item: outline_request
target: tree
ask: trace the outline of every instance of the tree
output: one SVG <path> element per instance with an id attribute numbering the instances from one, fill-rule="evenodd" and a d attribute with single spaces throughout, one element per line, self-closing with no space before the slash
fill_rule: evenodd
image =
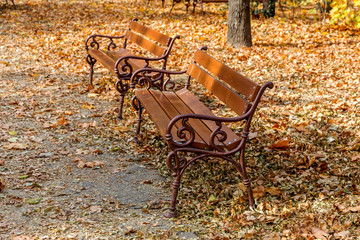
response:
<path id="1" fill-rule="evenodd" d="M 241 46 L 251 47 L 252 45 L 251 33 L 250 12 L 250 0 L 229 0 L 228 24 L 227 37 L 227 42 L 236 47 L 243 47 Z"/>

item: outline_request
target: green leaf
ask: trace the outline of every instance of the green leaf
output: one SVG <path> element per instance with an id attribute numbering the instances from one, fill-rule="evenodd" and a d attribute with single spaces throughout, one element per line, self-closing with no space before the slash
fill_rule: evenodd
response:
<path id="1" fill-rule="evenodd" d="M 16 134 L 17 136 L 17 132 L 13 131 L 9 131 L 9 135 L 15 136 Z"/>
<path id="2" fill-rule="evenodd" d="M 216 201 L 216 197 L 212 194 L 208 200 L 208 202 L 212 202 Z"/>
<path id="3" fill-rule="evenodd" d="M 23 176 L 19 176 L 18 179 L 25 179 L 29 177 L 29 175 L 21 175 Z"/>
<path id="4" fill-rule="evenodd" d="M 26 203 L 30 204 L 34 205 L 32 204 L 36 204 L 40 203 L 41 199 L 42 200 L 41 196 L 40 198 L 28 199 L 25 200 Z"/>

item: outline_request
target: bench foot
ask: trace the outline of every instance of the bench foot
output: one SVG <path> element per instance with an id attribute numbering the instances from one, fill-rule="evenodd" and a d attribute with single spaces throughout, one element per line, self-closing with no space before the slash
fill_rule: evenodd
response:
<path id="1" fill-rule="evenodd" d="M 164 217 L 169 218 L 176 218 L 178 215 L 176 211 L 174 211 L 168 210 L 165 214 L 164 212 Z"/>
<path id="2" fill-rule="evenodd" d="M 93 87 L 93 68 L 95 64 L 98 61 L 92 57 L 88 54 L 86 58 L 87 63 L 90 65 L 89 83 L 88 90 L 92 89 Z"/>

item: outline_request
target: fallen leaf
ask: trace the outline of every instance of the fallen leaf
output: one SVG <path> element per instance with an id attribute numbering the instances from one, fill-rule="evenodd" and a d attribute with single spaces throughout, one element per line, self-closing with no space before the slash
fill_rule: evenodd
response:
<path id="1" fill-rule="evenodd" d="M 41 197 L 39 198 L 30 199 L 30 198 L 25 200 L 25 202 L 32 205 L 37 204 L 41 202 L 42 198 Z"/>
<path id="2" fill-rule="evenodd" d="M 311 230 L 313 235 L 318 239 L 325 239 L 323 240 L 327 239 L 327 236 L 330 235 L 326 232 L 318 228 L 312 228 Z"/>
<path id="3" fill-rule="evenodd" d="M 269 148 L 280 149 L 287 149 L 289 148 L 290 138 L 285 139 L 279 140 L 273 144 L 269 146 Z"/>
<path id="4" fill-rule="evenodd" d="M 348 239 L 349 235 L 350 235 L 350 231 L 344 231 L 336 233 L 334 235 L 338 240 L 338 238 L 343 239 Z"/>
<path id="5" fill-rule="evenodd" d="M 65 126 L 69 124 L 69 123 L 65 118 L 63 115 L 58 121 L 57 119 L 57 125 L 61 126 Z"/>
<path id="6" fill-rule="evenodd" d="M 269 187 L 271 188 L 266 188 L 265 191 L 270 194 L 276 196 L 278 196 L 282 194 L 282 192 L 280 188 L 276 187 Z"/>
<path id="7" fill-rule="evenodd" d="M 83 168 L 86 166 L 85 162 L 81 160 L 80 160 L 77 165 L 77 167 L 82 169 Z"/>
<path id="8" fill-rule="evenodd" d="M 97 213 L 101 212 L 102 210 L 103 209 L 99 206 L 91 206 L 90 209 L 92 212 Z"/>
<path id="9" fill-rule="evenodd" d="M 13 131 L 9 131 L 9 135 L 13 136 L 17 135 L 17 132 Z"/>
<path id="10" fill-rule="evenodd" d="M 5 188 L 5 183 L 3 179 L 0 179 L 0 192 L 2 192 Z"/>
<path id="11" fill-rule="evenodd" d="M 250 132 L 248 137 L 249 139 L 250 140 L 255 138 L 258 137 L 258 133 L 256 132 L 252 133 L 254 132 Z"/>
<path id="12" fill-rule="evenodd" d="M 130 227 L 127 227 L 125 233 L 124 231 L 124 235 L 128 235 L 132 233 L 135 233 L 136 231 L 132 226 L 128 226 Z"/>
<path id="13" fill-rule="evenodd" d="M 6 144 L 2 146 L 4 148 L 10 150 L 24 150 L 28 148 L 27 144 L 21 143 L 9 143 L 11 144 Z"/>
<path id="14" fill-rule="evenodd" d="M 360 155 L 355 155 L 357 156 L 353 156 L 351 159 L 351 161 L 356 162 L 354 161 L 360 160 Z"/>
<path id="15" fill-rule="evenodd" d="M 351 207 L 348 208 L 347 211 L 354 212 L 360 212 L 360 204 L 359 206 Z"/>
<path id="16" fill-rule="evenodd" d="M 265 190 L 263 186 L 259 186 L 253 189 L 253 194 L 254 198 L 258 198 L 257 199 L 262 197 L 265 196 Z"/>
<path id="17" fill-rule="evenodd" d="M 5 162 L 4 160 L 0 160 L 0 166 L 2 166 L 6 163 Z"/>

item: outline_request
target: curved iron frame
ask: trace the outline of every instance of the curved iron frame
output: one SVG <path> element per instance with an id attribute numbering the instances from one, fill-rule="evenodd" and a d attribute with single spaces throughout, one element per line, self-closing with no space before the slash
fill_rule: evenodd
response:
<path id="1" fill-rule="evenodd" d="M 167 45 L 167 49 L 162 56 L 153 58 L 137 56 L 125 56 L 118 59 L 115 64 L 114 69 L 115 74 L 118 79 L 115 85 L 116 90 L 118 91 L 120 96 L 119 105 L 119 111 L 118 118 L 122 120 L 122 112 L 123 108 L 124 100 L 126 94 L 130 88 L 135 87 L 136 84 L 129 84 L 129 81 L 134 74 L 133 67 L 129 61 L 129 60 L 134 59 L 142 60 L 146 62 L 145 68 L 150 68 L 149 63 L 156 61 L 163 61 L 162 69 L 166 69 L 167 60 L 175 40 L 181 37 L 178 35 L 170 39 Z M 127 44 L 127 40 L 125 34 L 120 36 L 116 36 L 100 35 L 95 34 L 88 37 L 85 42 L 85 48 L 88 53 L 86 57 L 86 61 L 90 66 L 90 71 L 89 88 L 93 88 L 93 70 L 96 60 L 89 53 L 90 48 L 98 50 L 100 47 L 100 45 L 96 38 L 107 38 L 110 42 L 107 47 L 108 51 L 114 50 L 118 47 L 112 39 L 120 39 L 124 38 L 124 42 L 122 48 L 126 50 Z M 159 74 L 153 81 L 154 84 L 159 81 L 161 86 L 163 79 L 163 74 Z M 134 19 L 131 21 L 138 21 L 138 19 Z M 130 27 L 127 31 L 131 31 Z M 133 81 L 137 81 L 135 77 Z M 119 71 L 120 68 L 122 72 Z"/>
<path id="2" fill-rule="evenodd" d="M 247 175 L 245 157 L 245 148 L 249 133 L 252 118 L 264 92 L 268 88 L 273 88 L 273 82 L 267 82 L 261 86 L 254 101 L 248 111 L 243 115 L 236 117 L 228 118 L 204 115 L 200 114 L 182 114 L 175 117 L 169 122 L 166 131 L 165 139 L 172 151 L 168 154 L 166 162 L 168 167 L 172 170 L 175 179 L 173 183 L 173 191 L 169 210 L 165 213 L 165 217 L 176 217 L 176 201 L 180 185 L 180 181 L 183 174 L 187 167 L 198 160 L 208 157 L 218 157 L 234 164 L 237 170 L 240 174 L 247 189 L 248 193 L 249 205 L 254 208 L 254 200 L 250 181 Z M 210 135 L 210 149 L 197 148 L 192 145 L 195 139 L 195 131 L 188 123 L 190 118 L 212 121 L 218 126 Z M 187 71 L 172 71 L 156 69 L 141 69 L 136 71 L 130 80 L 131 85 L 139 84 L 148 88 L 154 86 L 153 81 L 149 74 L 156 72 L 168 77 L 163 83 L 161 89 L 158 85 L 157 89 L 167 90 L 166 85 L 172 82 L 170 76 L 176 74 L 183 74 Z M 215 139 L 220 142 L 224 142 L 227 138 L 226 134 L 222 129 L 222 123 L 245 121 L 246 121 L 242 131 L 241 140 L 237 146 L 231 150 L 226 150 L 220 147 L 215 143 Z M 134 96 L 133 98 L 134 106 L 138 114 L 138 124 L 134 141 L 138 142 L 137 136 L 140 132 L 141 116 L 143 109 L 139 100 Z M 190 161 L 185 158 L 180 158 L 178 154 L 180 152 L 197 154 Z M 175 130 L 178 138 L 182 139 L 182 141 L 175 141 L 172 134 L 172 130 L 177 122 L 180 127 Z M 240 154 L 238 163 L 233 158 L 238 151 Z M 185 85 L 187 89 L 189 86 L 190 75 Z M 204 47 L 200 50 L 207 50 Z M 170 86 L 174 88 L 175 84 Z"/>

